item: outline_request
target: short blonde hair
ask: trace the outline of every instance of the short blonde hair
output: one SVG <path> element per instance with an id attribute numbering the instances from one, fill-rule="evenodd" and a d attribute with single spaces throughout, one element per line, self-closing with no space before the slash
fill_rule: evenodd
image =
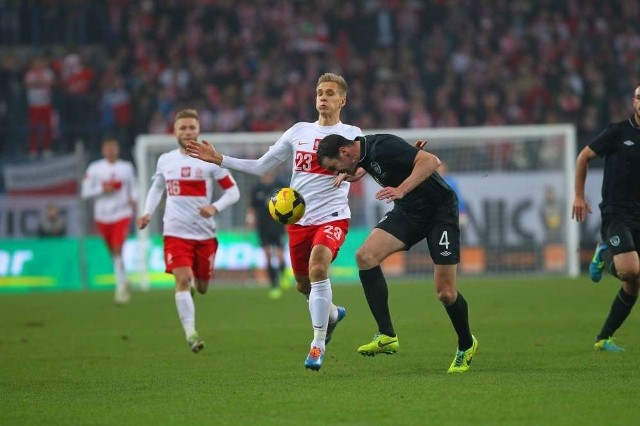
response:
<path id="1" fill-rule="evenodd" d="M 319 77 L 317 85 L 318 87 L 321 83 L 328 82 L 333 82 L 338 85 L 343 96 L 346 96 L 348 88 L 347 84 L 344 78 L 338 74 L 330 73 L 324 73 Z"/>
<path id="2" fill-rule="evenodd" d="M 185 109 L 180 111 L 176 114 L 174 122 L 180 120 L 178 119 L 187 118 L 193 118 L 197 120 L 199 120 L 198 112 L 194 109 Z"/>

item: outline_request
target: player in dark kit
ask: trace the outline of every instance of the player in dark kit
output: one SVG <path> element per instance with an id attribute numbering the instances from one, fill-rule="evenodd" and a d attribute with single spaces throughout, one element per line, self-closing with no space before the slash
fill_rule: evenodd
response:
<path id="1" fill-rule="evenodd" d="M 434 264 L 434 281 L 438 299 L 443 303 L 458 337 L 458 349 L 448 372 L 467 372 L 479 344 L 470 331 L 467 302 L 456 289 L 456 276 L 460 255 L 460 235 L 457 195 L 436 171 L 441 161 L 436 156 L 408 144 L 405 140 L 391 134 L 366 135 L 351 140 L 336 134 L 323 138 L 318 147 L 317 153 L 318 163 L 325 168 L 339 174 L 336 178 L 337 183 L 343 179 L 358 180 L 367 172 L 383 187 L 376 195 L 376 199 L 394 203 L 394 208 L 382 218 L 356 253 L 356 259 L 366 299 L 378 326 L 378 332 L 370 343 L 360 346 L 357 351 L 363 355 L 372 356 L 380 353 L 393 354 L 399 349 L 398 338 L 393 328 L 388 303 L 388 287 L 380 266 L 383 260 L 395 252 L 407 250 L 425 238 Z"/>
<path id="2" fill-rule="evenodd" d="M 592 209 L 584 194 L 588 162 L 598 156 L 603 157 L 605 161 L 602 188 L 602 200 L 599 206 L 601 213 L 601 236 L 604 241 L 598 244 L 589 269 L 591 278 L 595 282 L 600 281 L 604 267 L 613 275 L 622 281 L 622 286 L 615 297 L 602 329 L 596 337 L 595 350 L 618 352 L 625 350 L 613 342 L 611 338 L 628 316 L 638 297 L 640 286 L 640 96 L 640 84 L 635 89 L 633 101 L 634 114 L 626 120 L 611 124 L 581 151 L 576 161 L 575 190 L 572 217 L 581 222 L 585 220 L 587 213 L 591 213 Z"/>
<path id="3" fill-rule="evenodd" d="M 269 171 L 263 175 L 258 183 L 252 188 L 251 197 L 251 204 L 247 214 L 247 225 L 256 227 L 257 234 L 266 259 L 266 267 L 270 282 L 270 287 L 269 297 L 273 299 L 277 299 L 281 297 L 282 291 L 280 284 L 280 277 L 284 274 L 285 266 L 283 244 L 284 230 L 284 226 L 271 218 L 268 209 L 268 203 L 271 197 L 284 185 L 276 182 L 273 172 Z M 277 263 L 277 269 L 273 264 L 274 259 Z"/>

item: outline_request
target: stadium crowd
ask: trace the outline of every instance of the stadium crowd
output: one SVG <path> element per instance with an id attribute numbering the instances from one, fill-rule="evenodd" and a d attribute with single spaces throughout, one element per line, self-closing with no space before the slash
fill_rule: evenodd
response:
<path id="1" fill-rule="evenodd" d="M 100 141 L 108 133 L 121 140 L 123 157 L 128 157 L 137 133 L 167 133 L 176 111 L 185 108 L 197 108 L 203 132 L 224 132 L 284 130 L 297 121 L 311 120 L 315 115 L 309 91 L 322 71 L 340 72 L 350 85 L 349 103 L 341 119 L 362 128 L 450 127 L 515 124 L 576 123 L 582 146 L 610 121 L 621 120 L 630 113 L 629 87 L 635 87 L 640 69 L 640 35 L 635 28 L 640 16 L 639 2 L 583 0 L 552 1 L 394 0 L 136 0 L 35 0 L 0 3 L 0 151 L 3 157 L 18 159 L 71 151 L 76 140 L 83 140 L 92 156 L 98 156 Z"/>

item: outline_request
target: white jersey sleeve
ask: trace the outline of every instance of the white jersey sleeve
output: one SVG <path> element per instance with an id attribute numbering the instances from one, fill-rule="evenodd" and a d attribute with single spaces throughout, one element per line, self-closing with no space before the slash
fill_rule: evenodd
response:
<path id="1" fill-rule="evenodd" d="M 257 160 L 245 159 L 240 159 L 223 155 L 221 166 L 227 168 L 243 172 L 261 176 L 270 170 L 287 161 L 291 156 L 291 146 L 287 142 L 291 129 L 284 133 L 276 143 L 270 147 L 268 151 Z"/>
<path id="2" fill-rule="evenodd" d="M 152 181 L 149 189 L 147 195 L 143 212 L 143 214 L 153 214 L 153 213 L 159 204 L 165 191 L 165 183 L 164 176 L 162 172 L 161 164 L 160 157 L 157 162 L 155 174 L 152 177 Z"/>
<path id="3" fill-rule="evenodd" d="M 220 212 L 236 202 L 240 199 L 240 193 L 236 182 L 231 174 L 226 170 L 218 167 L 213 170 L 213 177 L 223 192 L 222 196 L 211 204 Z"/>

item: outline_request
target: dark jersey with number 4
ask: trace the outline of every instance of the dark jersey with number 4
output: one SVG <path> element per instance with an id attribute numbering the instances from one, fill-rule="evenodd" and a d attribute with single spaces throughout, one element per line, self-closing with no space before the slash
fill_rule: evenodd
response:
<path id="1" fill-rule="evenodd" d="M 604 158 L 605 163 L 602 190 L 602 200 L 600 207 L 602 214 L 623 214 L 635 216 L 640 215 L 640 128 L 632 116 L 627 120 L 610 124 L 605 130 L 589 143 L 589 147 L 599 156 Z"/>
<path id="2" fill-rule="evenodd" d="M 358 137 L 361 144 L 361 158 L 358 165 L 367 171 L 377 183 L 384 187 L 397 187 L 411 174 L 415 158 L 419 150 L 398 136 L 387 134 L 377 134 Z M 457 204 L 458 200 L 454 191 L 437 172 L 433 172 L 430 176 L 402 198 L 394 201 L 395 205 L 411 216 L 426 214 L 433 210 L 435 205 L 446 204 Z"/>

